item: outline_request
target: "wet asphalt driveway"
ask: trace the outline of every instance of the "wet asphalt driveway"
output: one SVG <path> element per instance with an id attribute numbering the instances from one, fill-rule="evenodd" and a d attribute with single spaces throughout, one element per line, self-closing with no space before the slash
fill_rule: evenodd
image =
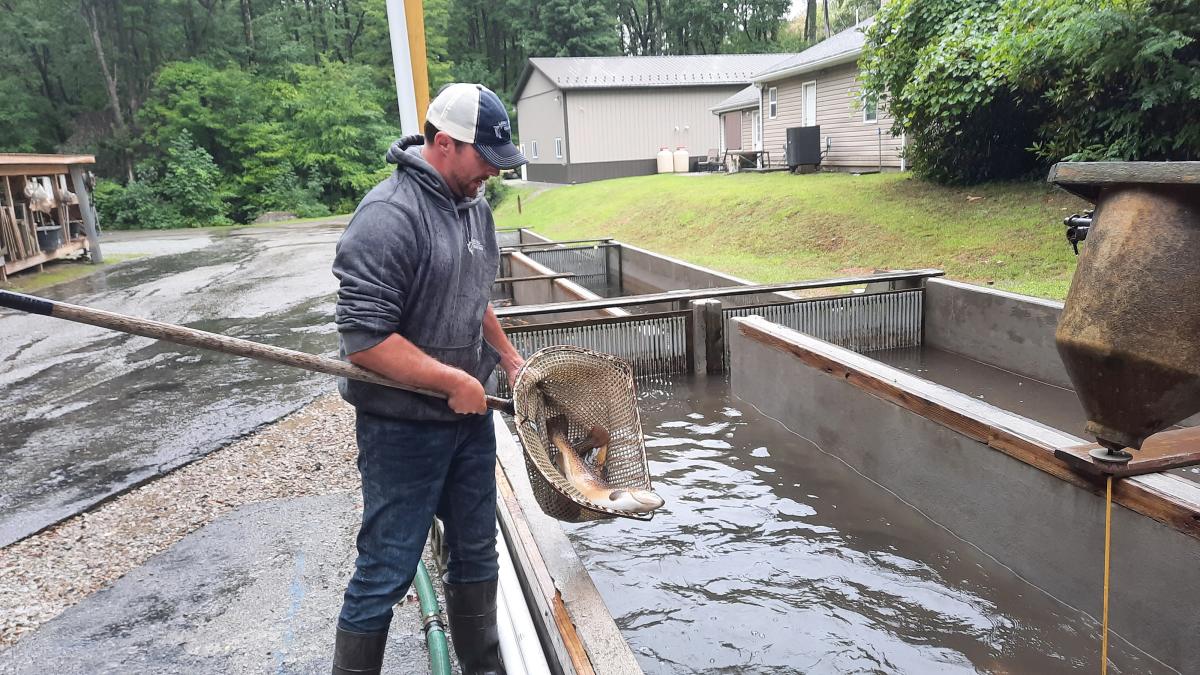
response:
<path id="1" fill-rule="evenodd" d="M 46 317 L 4 311 L 0 312 L 0 536 L 1 547 L 85 509 L 122 490 L 195 459 L 333 389 L 332 377 L 179 346 Z M 336 335 L 332 321 L 335 281 L 329 270 L 341 225 L 303 225 L 204 233 L 175 233 L 137 237 L 105 244 L 105 253 L 134 252 L 153 254 L 41 292 L 45 297 L 316 353 L 336 355 Z"/>

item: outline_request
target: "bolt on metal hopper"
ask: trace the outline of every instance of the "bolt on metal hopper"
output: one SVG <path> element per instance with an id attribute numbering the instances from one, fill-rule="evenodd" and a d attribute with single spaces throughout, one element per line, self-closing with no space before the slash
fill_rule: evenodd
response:
<path id="1" fill-rule="evenodd" d="M 1140 449 L 1146 438 L 1200 411 L 1200 162 L 1100 162 L 1092 163 L 1059 163 L 1052 168 L 1047 181 L 1093 202 L 1096 206 L 1056 334 L 1058 350 L 1088 418 L 1087 429 L 1105 449 L 1092 454 L 1102 461 L 1125 462 L 1132 456 L 1122 448 Z"/>

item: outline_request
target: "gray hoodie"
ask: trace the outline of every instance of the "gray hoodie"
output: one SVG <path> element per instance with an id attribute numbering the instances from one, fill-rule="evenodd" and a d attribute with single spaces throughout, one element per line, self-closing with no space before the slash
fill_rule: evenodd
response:
<path id="1" fill-rule="evenodd" d="M 398 140 L 387 153 L 387 162 L 398 165 L 395 172 L 365 195 L 338 244 L 332 272 L 340 281 L 335 313 L 341 357 L 373 347 L 395 332 L 406 338 L 431 357 L 474 375 L 483 384 L 499 362 L 499 354 L 482 337 L 482 322 L 499 261 L 492 214 L 483 196 L 457 201 L 439 173 L 421 157 L 420 146 L 406 149 Z M 338 387 L 344 399 L 362 411 L 397 419 L 447 421 L 462 418 L 450 409 L 446 401 L 373 384 L 341 379 Z"/>

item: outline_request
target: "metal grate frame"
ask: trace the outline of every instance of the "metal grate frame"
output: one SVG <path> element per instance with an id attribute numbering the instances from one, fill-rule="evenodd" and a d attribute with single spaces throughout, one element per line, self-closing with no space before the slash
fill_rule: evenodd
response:
<path id="1" fill-rule="evenodd" d="M 755 306 L 726 308 L 721 311 L 728 331 L 730 318 L 755 315 L 845 348 L 861 353 L 879 350 L 918 346 L 923 342 L 923 289 L 877 292 Z M 724 360 L 727 370 L 729 362 L 729 349 L 727 340 L 724 349 Z"/>
<path id="2" fill-rule="evenodd" d="M 549 346 L 566 345 L 582 347 L 621 358 L 631 365 L 636 379 L 645 379 L 690 372 L 693 361 L 693 328 L 690 310 L 654 314 L 592 319 L 506 328 L 506 333 L 513 344 L 522 354 L 531 354 Z M 502 369 L 496 368 L 498 394 L 508 397 L 510 389 Z"/>

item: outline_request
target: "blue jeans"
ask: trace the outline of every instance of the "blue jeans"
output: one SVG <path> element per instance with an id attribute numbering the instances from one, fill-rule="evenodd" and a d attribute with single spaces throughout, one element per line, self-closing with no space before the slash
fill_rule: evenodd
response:
<path id="1" fill-rule="evenodd" d="M 370 634 L 388 629 L 394 605 L 402 599 L 414 577 L 434 515 L 443 520 L 449 556 L 447 580 L 452 583 L 471 583 L 494 580 L 498 575 L 496 533 L 495 434 L 491 414 L 466 416 L 454 422 L 409 421 L 386 418 L 358 411 L 356 426 L 364 510 L 358 535 L 356 569 L 348 585 L 338 623 L 341 629 Z"/>

